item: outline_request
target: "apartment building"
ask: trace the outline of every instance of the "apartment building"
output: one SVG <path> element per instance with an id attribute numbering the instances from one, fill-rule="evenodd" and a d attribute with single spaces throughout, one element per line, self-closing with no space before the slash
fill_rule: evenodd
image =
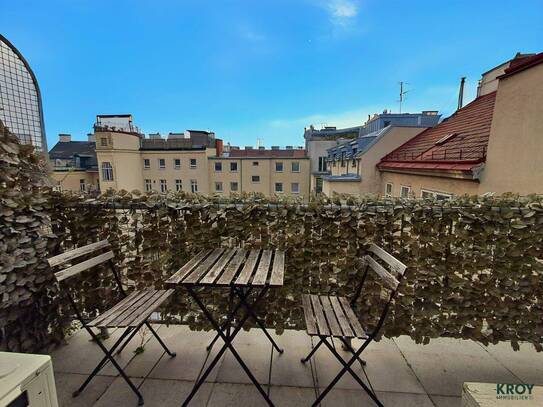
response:
<path id="1" fill-rule="evenodd" d="M 331 197 L 335 193 L 342 193 L 358 195 L 365 194 L 379 194 L 381 187 L 380 173 L 376 167 L 382 157 L 387 154 L 426 129 L 425 127 L 404 127 L 390 125 L 384 128 L 342 143 L 332 148 L 327 151 L 327 166 L 331 174 L 323 176 L 323 193 Z"/>
<path id="2" fill-rule="evenodd" d="M 94 135 L 89 135 L 89 141 L 72 141 L 70 134 L 59 134 L 59 140 L 53 148 L 48 152 L 52 170 L 51 176 L 54 182 L 54 187 L 59 190 L 77 192 L 99 192 L 99 178 L 97 161 L 95 149 Z"/>
<path id="3" fill-rule="evenodd" d="M 310 162 L 305 150 L 301 148 L 295 149 L 291 147 L 283 149 L 275 146 L 270 149 L 246 147 L 245 149 L 233 148 L 228 149 L 221 155 L 208 157 L 208 168 L 210 184 L 209 189 L 211 193 L 224 194 L 244 192 L 255 193 L 261 193 L 267 196 L 278 195 L 284 195 L 308 197 L 310 192 L 310 181 L 309 176 Z"/>
<path id="4" fill-rule="evenodd" d="M 447 199 L 454 195 L 514 192 L 523 195 L 534 193 L 543 193 L 543 121 L 541 116 L 543 101 L 543 53 L 535 55 L 517 54 L 514 58 L 484 73 L 480 81 L 476 99 L 436 126 L 423 132 L 385 156 L 378 165 L 381 175 L 381 192 L 388 196 L 415 197 L 434 197 L 438 199 Z"/>
<path id="5" fill-rule="evenodd" d="M 332 174 L 331 170 L 327 166 L 328 155 L 327 150 L 350 140 L 352 140 L 380 130 L 389 126 L 414 127 L 418 128 L 435 126 L 439 122 L 441 115 L 436 111 L 423 111 L 420 113 L 393 113 L 384 109 L 383 113 L 368 116 L 367 122 L 360 126 L 339 129 L 332 126 L 327 126 L 317 131 L 312 125 L 308 128 L 304 129 L 305 146 L 311 161 L 311 190 L 318 193 L 323 191 L 323 178 Z"/>

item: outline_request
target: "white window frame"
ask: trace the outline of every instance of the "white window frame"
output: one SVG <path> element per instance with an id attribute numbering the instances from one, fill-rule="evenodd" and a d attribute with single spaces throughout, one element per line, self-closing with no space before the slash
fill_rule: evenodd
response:
<path id="1" fill-rule="evenodd" d="M 214 166 L 214 171 L 217 172 L 222 172 L 222 161 L 215 161 Z M 216 168 L 219 167 L 219 169 Z"/>
<path id="2" fill-rule="evenodd" d="M 436 191 L 428 189 L 421 188 L 421 198 L 423 198 L 423 194 L 429 194 L 435 199 L 440 200 L 448 200 L 452 199 L 453 195 L 454 194 Z M 440 197 L 440 196 L 444 198 L 442 199 Z"/>
<path id="3" fill-rule="evenodd" d="M 193 193 L 197 193 L 198 191 L 198 187 L 197 180 L 195 179 L 191 179 L 191 192 Z"/>
<path id="4" fill-rule="evenodd" d="M 234 161 L 230 162 L 230 172 L 238 172 L 238 163 L 237 161 Z M 236 168 L 235 169 L 235 170 L 232 169 L 232 165 L 234 164 Z"/>
<path id="5" fill-rule="evenodd" d="M 86 192 L 86 184 L 84 179 L 80 179 L 80 184 L 79 182 L 80 188 L 80 192 Z"/>
<path id="6" fill-rule="evenodd" d="M 384 194 L 386 198 L 391 198 L 393 195 L 393 183 L 387 182 L 385 185 L 385 194 Z M 390 186 L 390 192 L 388 192 L 388 186 Z"/>
<path id="7" fill-rule="evenodd" d="M 297 182 L 293 182 L 295 183 L 291 183 L 291 193 L 298 194 L 300 193 L 300 184 Z M 295 184 L 297 187 L 298 188 L 294 188 Z"/>
<path id="8" fill-rule="evenodd" d="M 291 162 L 291 172 L 295 173 L 299 173 L 300 171 L 301 166 L 299 161 L 293 161 L 295 162 Z M 298 168 L 296 171 L 294 168 L 295 164 L 296 164 Z"/>
<path id="9" fill-rule="evenodd" d="M 252 175 L 251 178 L 251 182 L 254 183 L 260 183 L 260 176 L 258 175 Z M 257 180 L 253 179 L 256 177 L 259 179 Z"/>
<path id="10" fill-rule="evenodd" d="M 284 187 L 282 182 L 275 182 L 274 185 L 274 192 L 277 193 L 284 193 Z M 277 186 L 280 186 L 280 189 L 278 190 Z"/>
<path id="11" fill-rule="evenodd" d="M 113 168 L 110 162 L 102 162 L 101 166 L 102 174 L 102 181 L 110 182 L 114 180 Z"/>
<path id="12" fill-rule="evenodd" d="M 179 170 L 181 167 L 181 159 L 179 158 L 174 158 L 174 169 Z M 176 163 L 176 161 L 179 161 L 179 164 Z"/>
<path id="13" fill-rule="evenodd" d="M 175 181 L 176 191 L 182 191 L 182 180 L 180 179 L 176 179 Z"/>
<path id="14" fill-rule="evenodd" d="M 400 188 L 400 198 L 407 199 L 409 198 L 412 191 L 412 190 L 411 186 L 401 185 Z M 404 197 L 403 194 L 404 189 L 408 190 L 407 191 L 407 196 Z"/>
<path id="15" fill-rule="evenodd" d="M 215 192 L 223 192 L 223 182 L 219 181 L 216 181 L 214 187 Z"/>
<path id="16" fill-rule="evenodd" d="M 144 186 L 145 192 L 151 192 L 152 190 L 152 180 L 150 179 L 144 179 Z"/>
<path id="17" fill-rule="evenodd" d="M 252 164 L 254 166 L 259 166 L 259 161 L 253 161 Z"/>
<path id="18" fill-rule="evenodd" d="M 165 179 L 160 179 L 160 189 L 161 193 L 166 193 L 168 191 L 167 184 L 167 180 Z"/>
<path id="19" fill-rule="evenodd" d="M 158 166 L 160 170 L 162 170 L 166 169 L 166 160 L 163 158 L 159 158 L 158 161 L 159 165 Z M 163 162 L 163 166 L 162 164 Z"/>
<path id="20" fill-rule="evenodd" d="M 150 163 L 150 159 L 145 158 L 144 160 L 143 158 L 143 168 L 145 169 L 149 169 L 151 168 Z"/>
<path id="21" fill-rule="evenodd" d="M 239 190 L 239 183 L 237 181 L 234 181 L 230 182 L 230 191 L 233 192 L 238 192 Z M 236 187 L 234 190 L 233 186 L 235 183 Z"/>
<path id="22" fill-rule="evenodd" d="M 197 167 L 197 159 L 195 158 L 191 158 L 189 162 L 190 164 L 190 169 L 196 169 Z"/>
<path id="23" fill-rule="evenodd" d="M 277 172 L 282 173 L 284 170 L 284 163 L 281 161 L 277 161 L 279 162 L 275 162 L 275 172 Z M 280 169 L 278 169 L 278 165 L 280 165 Z"/>

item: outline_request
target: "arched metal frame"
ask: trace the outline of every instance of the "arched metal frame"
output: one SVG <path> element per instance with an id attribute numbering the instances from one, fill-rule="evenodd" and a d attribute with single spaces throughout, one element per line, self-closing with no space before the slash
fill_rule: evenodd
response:
<path id="1" fill-rule="evenodd" d="M 20 60 L 22 62 L 31 78 L 35 87 L 38 105 L 38 109 L 40 118 L 41 135 L 42 143 L 41 149 L 43 153 L 47 154 L 48 151 L 43 111 L 41 92 L 39 86 L 38 82 L 34 73 L 27 61 L 17 48 L 7 39 L 0 33 L 0 42 L 2 42 L 10 48 Z"/>

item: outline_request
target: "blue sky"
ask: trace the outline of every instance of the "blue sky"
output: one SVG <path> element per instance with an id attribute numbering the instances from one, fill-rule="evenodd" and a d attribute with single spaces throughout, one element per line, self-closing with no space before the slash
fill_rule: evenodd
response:
<path id="1" fill-rule="evenodd" d="M 510 58 L 517 52 L 543 52 L 543 1 L 383 1 L 371 0 L 147 1 L 126 1 L 76 0 L 54 1 L 0 0 L 0 31 L 26 56 L 39 80 L 43 96 L 46 128 L 50 148 L 56 143 L 58 132 L 71 133 L 75 139 L 85 139 L 97 114 L 132 113 L 137 124 L 146 132 L 169 132 L 195 128 L 213 130 L 226 141 L 239 145 L 254 145 L 258 137 L 267 145 L 303 145 L 303 128 L 309 124 L 347 126 L 363 123 L 369 114 L 387 109 L 398 110 L 398 81 L 408 82 L 404 111 L 438 110 L 447 116 L 455 110 L 459 77 L 467 76 L 467 99 L 472 100 L 480 73 Z"/>

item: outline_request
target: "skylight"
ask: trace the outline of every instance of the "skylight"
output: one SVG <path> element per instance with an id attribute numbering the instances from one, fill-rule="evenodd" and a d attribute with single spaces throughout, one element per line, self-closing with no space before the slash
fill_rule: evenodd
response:
<path id="1" fill-rule="evenodd" d="M 457 133 L 452 133 L 443 137 L 437 141 L 436 140 L 435 145 L 441 145 L 445 143 L 458 135 Z"/>

